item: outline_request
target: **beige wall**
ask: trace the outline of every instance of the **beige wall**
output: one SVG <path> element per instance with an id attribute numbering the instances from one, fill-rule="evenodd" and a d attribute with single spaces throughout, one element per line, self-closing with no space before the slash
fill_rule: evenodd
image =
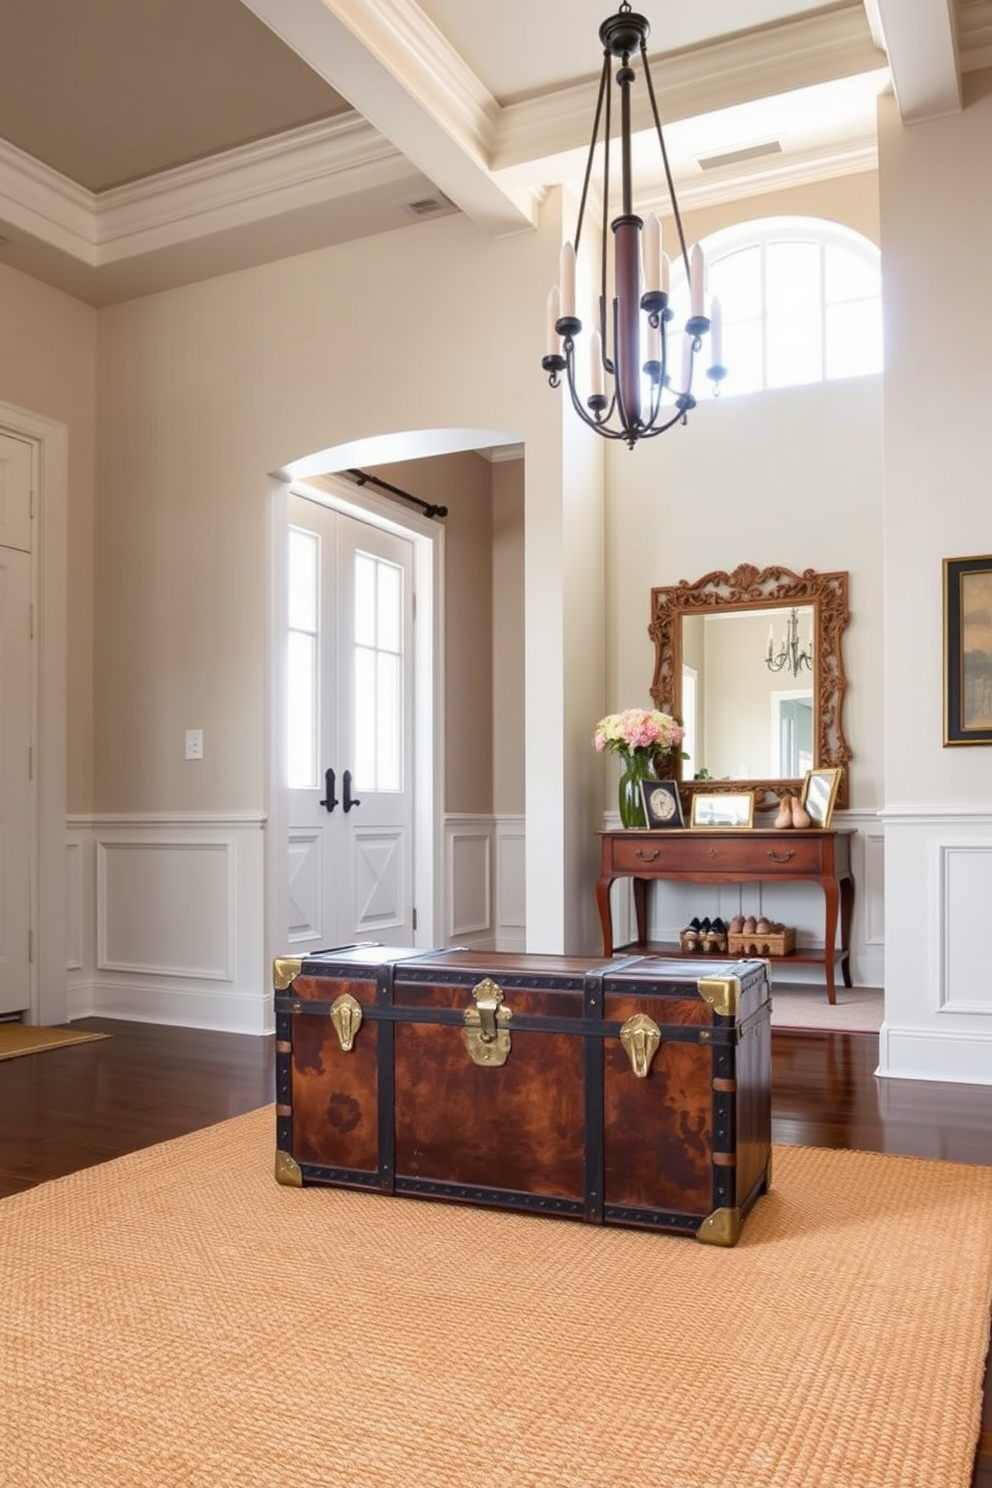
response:
<path id="1" fill-rule="evenodd" d="M 706 403 L 695 409 L 686 428 L 679 427 L 632 454 L 610 451 L 608 515 L 609 613 L 608 694 L 611 707 L 648 706 L 655 651 L 648 634 L 651 586 L 695 581 L 714 570 L 732 570 L 740 564 L 849 571 L 851 619 L 843 647 L 849 684 L 844 729 L 854 753 L 850 771 L 852 807 L 869 810 L 883 803 L 882 552 L 882 379 L 873 377 Z"/>
<path id="2" fill-rule="evenodd" d="M 966 76 L 965 109 L 960 115 L 918 127 L 900 129 L 890 99 L 880 100 L 880 148 L 883 165 L 882 218 L 886 292 L 887 373 L 885 407 L 886 501 L 886 680 L 888 724 L 885 757 L 888 802 L 894 808 L 925 802 L 952 806 L 992 800 L 988 749 L 942 747 L 942 558 L 992 552 L 990 513 L 989 328 L 992 323 L 992 287 L 988 246 L 992 238 L 992 196 L 986 164 L 992 144 L 992 71 Z"/>
<path id="3" fill-rule="evenodd" d="M 95 521 L 95 467 L 97 311 L 12 269 L 0 268 L 0 400 L 68 427 L 68 576 L 67 800 L 70 813 L 89 811 L 93 794 L 93 577 Z"/>
<path id="4" fill-rule="evenodd" d="M 688 243 L 736 223 L 774 216 L 809 216 L 834 221 L 861 233 L 875 242 L 879 242 L 878 172 L 871 170 L 852 175 L 829 179 L 816 183 L 762 194 L 713 206 L 683 211 L 683 219 Z M 667 248 L 670 252 L 675 241 L 674 226 L 668 234 L 666 225 Z"/>
<path id="5" fill-rule="evenodd" d="M 495 244 L 484 241 L 464 219 L 452 217 L 105 310 L 101 320 L 100 501 L 97 615 L 98 803 L 103 810 L 247 809 L 262 805 L 266 569 L 265 564 L 266 473 L 306 454 L 379 433 L 447 427 L 499 429 L 528 445 L 528 476 L 540 480 L 543 461 L 557 459 L 540 394 L 544 298 L 557 261 L 558 239 L 554 230 Z M 192 766 L 182 759 L 183 729 L 204 728 L 204 760 Z M 465 809 L 492 798 L 465 781 L 445 805 Z M 481 325 L 477 310 L 479 284 L 486 285 L 487 311 Z M 474 348 L 469 376 L 464 348 Z"/>

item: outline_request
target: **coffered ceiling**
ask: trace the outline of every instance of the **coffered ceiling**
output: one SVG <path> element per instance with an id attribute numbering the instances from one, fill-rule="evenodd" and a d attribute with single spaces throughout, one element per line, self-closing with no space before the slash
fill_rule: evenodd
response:
<path id="1" fill-rule="evenodd" d="M 0 260 L 99 304 L 459 211 L 490 236 L 529 231 L 548 188 L 581 175 L 601 62 L 598 26 L 612 6 L 605 0 L 229 0 L 0 0 Z M 962 72 L 992 65 L 992 0 L 847 0 L 821 6 L 809 0 L 640 0 L 651 27 L 652 69 L 682 205 L 717 200 L 873 166 L 875 159 L 875 101 L 880 89 L 892 88 L 906 124 L 959 109 Z M 666 198 L 647 149 L 638 168 L 638 207 L 662 206 Z M 647 99 L 634 125 L 647 130 Z"/>

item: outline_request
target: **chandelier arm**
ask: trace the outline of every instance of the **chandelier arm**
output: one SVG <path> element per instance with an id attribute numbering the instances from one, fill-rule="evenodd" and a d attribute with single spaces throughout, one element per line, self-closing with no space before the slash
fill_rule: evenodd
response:
<path id="1" fill-rule="evenodd" d="M 575 251 L 577 256 L 589 186 L 602 113 L 604 96 L 609 110 L 609 63 L 608 54 L 604 54 L 604 61 L 601 73 L 599 89 L 592 132 L 584 176 L 575 236 Z"/>
<path id="2" fill-rule="evenodd" d="M 604 180 L 601 207 L 600 278 L 600 316 L 604 363 L 612 372 L 616 349 L 615 337 L 611 344 L 607 336 L 607 306 L 609 302 L 607 292 L 608 232 L 608 211 L 610 188 L 612 110 L 612 88 L 608 86 L 606 91 L 604 137 Z M 608 50 L 604 54 L 604 76 L 609 80 L 610 54 Z"/>
<path id="3" fill-rule="evenodd" d="M 575 344 L 572 336 L 567 336 L 564 343 L 566 379 L 573 407 L 579 416 L 592 428 L 605 432 L 603 427 L 613 416 L 616 406 L 616 391 L 608 404 L 604 396 L 601 408 L 591 415 L 583 405 L 576 388 L 575 360 Z"/>
<path id="4" fill-rule="evenodd" d="M 678 235 L 687 281 L 690 282 L 689 260 L 685 237 L 666 146 L 664 139 L 661 121 L 647 54 L 646 41 L 642 39 L 640 48 L 646 83 L 662 156 L 668 191 Z"/>
<path id="5" fill-rule="evenodd" d="M 665 422 L 657 426 L 645 427 L 638 431 L 638 439 L 653 438 L 665 432 L 678 423 L 686 423 L 688 409 L 682 405 L 682 400 L 679 400 L 675 410 L 670 418 Z"/>

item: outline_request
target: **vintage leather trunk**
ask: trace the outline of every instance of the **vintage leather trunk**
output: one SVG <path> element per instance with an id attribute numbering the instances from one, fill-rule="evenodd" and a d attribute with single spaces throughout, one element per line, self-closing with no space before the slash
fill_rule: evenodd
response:
<path id="1" fill-rule="evenodd" d="M 645 956 L 597 962 L 565 957 L 408 949 L 363 944 L 275 964 L 277 1031 L 277 1180 L 288 1185 L 323 1184 L 529 1211 L 609 1224 L 685 1233 L 716 1244 L 734 1245 L 747 1211 L 770 1184 L 770 1005 L 766 963 L 758 960 L 675 961 Z"/>

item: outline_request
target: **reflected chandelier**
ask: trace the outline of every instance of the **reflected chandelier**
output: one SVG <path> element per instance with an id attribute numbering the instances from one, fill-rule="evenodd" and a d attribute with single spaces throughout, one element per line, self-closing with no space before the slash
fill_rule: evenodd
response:
<path id="1" fill-rule="evenodd" d="M 812 670 L 812 643 L 804 649 L 800 644 L 798 610 L 794 607 L 790 613 L 789 620 L 778 651 L 774 651 L 774 635 L 773 628 L 770 624 L 765 663 L 769 670 L 776 673 L 787 670 L 796 678 L 803 669 Z"/>
<path id="2" fill-rule="evenodd" d="M 563 372 L 575 411 L 586 424 L 605 438 L 625 440 L 631 450 L 639 439 L 655 437 L 685 419 L 697 402 L 691 392 L 694 362 L 707 333 L 712 331 L 710 377 L 717 389 L 727 370 L 721 365 L 722 331 L 719 302 L 714 299 L 708 319 L 703 308 L 705 265 L 699 244 L 687 251 L 647 55 L 648 21 L 623 0 L 619 10 L 599 26 L 604 57 L 592 134 L 579 207 L 574 246 L 567 241 L 561 250 L 560 283 L 549 292 L 546 354 L 541 361 L 552 387 L 559 387 Z M 669 260 L 662 250 L 660 221 L 653 213 L 645 222 L 632 210 L 631 125 L 631 89 L 636 77 L 630 57 L 640 54 L 690 296 L 690 315 L 684 330 L 679 386 L 673 386 L 670 365 Z M 582 331 L 582 320 L 576 317 L 575 272 L 590 181 L 601 123 L 604 149 L 598 326 L 591 331 L 588 344 L 589 392 L 584 405 L 576 386 L 576 340 Z M 620 58 L 615 80 L 620 102 L 621 213 L 612 223 L 614 242 L 612 315 L 607 317 L 608 243 L 612 106 L 611 61 Z M 675 392 L 674 411 L 661 400 L 666 387 Z"/>

